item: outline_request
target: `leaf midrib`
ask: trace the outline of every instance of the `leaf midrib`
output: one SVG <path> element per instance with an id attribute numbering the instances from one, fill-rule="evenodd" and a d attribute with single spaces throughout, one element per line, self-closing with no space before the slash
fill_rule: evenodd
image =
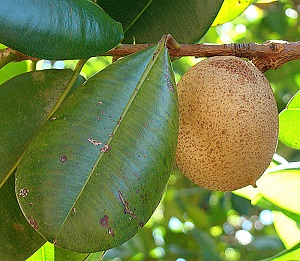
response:
<path id="1" fill-rule="evenodd" d="M 149 0 L 149 1 L 141 11 L 135 18 L 131 23 L 126 29 L 125 31 L 124 29 L 124 34 L 129 30 L 140 17 L 147 9 L 149 7 L 153 0 Z"/>

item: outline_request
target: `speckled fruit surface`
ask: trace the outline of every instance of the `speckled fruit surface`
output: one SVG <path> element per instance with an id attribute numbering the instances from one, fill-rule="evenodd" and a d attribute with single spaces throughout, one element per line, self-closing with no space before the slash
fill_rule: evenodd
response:
<path id="1" fill-rule="evenodd" d="M 180 123 L 176 161 L 178 167 L 191 181 L 200 186 L 211 190 L 230 191 L 243 187 L 250 184 L 254 185 L 256 180 L 261 176 L 269 165 L 277 145 L 278 135 L 278 113 L 275 99 L 270 85 L 266 77 L 251 63 L 240 58 L 225 56 L 215 56 L 200 62 L 188 70 L 183 76 L 177 85 L 179 102 Z"/>

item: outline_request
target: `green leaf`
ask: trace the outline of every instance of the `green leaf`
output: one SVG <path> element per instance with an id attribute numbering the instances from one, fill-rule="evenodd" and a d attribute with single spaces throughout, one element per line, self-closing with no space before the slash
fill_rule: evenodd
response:
<path id="1" fill-rule="evenodd" d="M 52 244 L 49 242 L 47 242 L 29 258 L 25 261 L 64 261 L 68 260 L 75 261 L 81 261 L 85 260 L 96 261 L 100 261 L 103 254 L 103 252 L 99 252 L 90 254 L 82 253 L 78 253 L 56 247 Z"/>
<path id="2" fill-rule="evenodd" d="M 30 72 L 19 75 L 0 85 L 0 135 L 1 139 L 0 148 L 0 154 L 6 156 L 1 158 L 0 163 L 0 188 L 12 172 L 12 171 L 27 147 L 46 120 L 59 98 L 66 85 L 72 77 L 72 70 L 46 70 L 42 71 Z"/>
<path id="3" fill-rule="evenodd" d="M 271 257 L 266 259 L 260 260 L 263 261 L 280 261 L 295 260 L 299 260 L 300 254 L 300 243 L 297 244 L 297 245 L 290 249 L 285 249 L 287 250 L 282 251 L 274 256 Z"/>
<path id="4" fill-rule="evenodd" d="M 286 248 L 290 248 L 300 242 L 300 233 L 299 224 L 297 223 L 292 219 L 287 216 L 283 213 L 279 211 L 273 211 L 274 219 L 274 225 L 277 233 L 280 238 L 284 244 Z"/>
<path id="5" fill-rule="evenodd" d="M 300 91 L 298 91 L 291 99 L 288 104 L 287 107 L 289 109 L 299 109 L 300 107 Z"/>
<path id="6" fill-rule="evenodd" d="M 35 57 L 47 59 L 72 59 L 87 58 L 101 54 L 116 46 L 122 39 L 123 33 L 121 24 L 116 22 L 97 5 L 91 1 L 85 0 L 49 0 L 45 1 L 35 0 L 24 1 L 12 0 L 2 0 L 0 11 L 0 42 L 22 53 Z"/>
<path id="7" fill-rule="evenodd" d="M 170 34 L 180 43 L 192 43 L 198 41 L 206 33 L 216 16 L 222 4 L 223 0 L 200 0 L 163 0 L 116 0 L 112 1 L 102 0 L 97 0 L 97 3 L 116 20 L 123 24 L 125 36 L 123 42 L 126 43 L 143 43 L 156 42 L 163 35 Z"/>
<path id="8" fill-rule="evenodd" d="M 240 14 L 244 12 L 246 8 L 256 1 L 257 0 L 224 0 L 224 1 L 218 14 L 212 25 L 212 26 L 216 26 L 220 24 L 223 24 L 232 20 L 239 16 Z"/>
<path id="9" fill-rule="evenodd" d="M 36 251 L 31 257 L 26 260 L 27 261 L 54 261 L 54 245 L 48 242 L 46 242 L 43 246 Z"/>
<path id="10" fill-rule="evenodd" d="M 300 201 L 298 200 L 300 197 L 300 189 L 299 191 L 300 183 L 300 162 L 295 162 L 297 163 L 282 164 L 277 167 L 272 168 L 257 181 L 257 187 L 261 194 L 267 199 L 274 204 L 286 210 L 290 211 L 299 215 L 300 213 Z"/>
<path id="11" fill-rule="evenodd" d="M 0 84 L 1 84 L 10 79 L 22 73 L 24 73 L 28 71 L 28 61 L 23 61 L 21 62 L 12 62 L 8 64 L 0 70 Z"/>
<path id="12" fill-rule="evenodd" d="M 299 136 L 300 130 L 300 90 L 290 101 L 286 109 L 283 110 L 279 115 L 279 139 L 285 144 L 296 149 L 300 149 L 300 134 Z"/>
<path id="13" fill-rule="evenodd" d="M 45 239 L 36 232 L 28 223 L 26 219 L 23 215 L 19 207 L 16 197 L 14 187 L 15 182 L 13 174 L 0 190 L 0 250 L 0 260 L 3 261 L 22 261 L 30 256 L 41 246 L 45 243 Z"/>
<path id="14" fill-rule="evenodd" d="M 74 252 L 64 249 L 56 247 L 54 247 L 54 261 L 63 261 L 68 260 L 77 261 L 81 261 L 88 257 L 88 254 L 84 253 L 78 253 Z"/>
<path id="15" fill-rule="evenodd" d="M 102 252 L 91 253 L 83 260 L 86 261 L 99 261 L 104 257 L 102 256 L 106 253 L 104 251 L 100 251 Z"/>
<path id="16" fill-rule="evenodd" d="M 50 241 L 63 248 L 78 252 L 95 252 L 108 249 L 121 244 L 133 236 L 148 220 L 160 201 L 169 177 L 173 164 L 177 142 L 178 124 L 177 98 L 174 77 L 165 43 L 163 40 L 160 44 L 133 55 L 119 60 L 92 77 L 66 100 L 53 116 L 55 120 L 47 122 L 24 154 L 16 174 L 16 189 L 21 207 L 31 225 Z M 28 191 L 25 197 L 20 196 L 19 191 Z"/>
<path id="17" fill-rule="evenodd" d="M 255 198 L 259 196 L 259 191 L 258 189 L 253 187 L 252 185 L 249 185 L 240 189 L 235 190 L 233 193 L 237 195 L 245 198 L 250 200 L 254 200 Z"/>
<path id="18" fill-rule="evenodd" d="M 261 194 L 260 194 L 258 189 L 256 187 L 255 189 L 251 186 L 247 186 L 247 187 L 234 191 L 234 194 L 245 198 L 251 200 L 251 204 L 259 206 L 262 208 L 283 213 L 284 215 L 298 223 L 300 223 L 300 215 L 297 214 L 281 207 L 273 203 L 267 199 Z"/>

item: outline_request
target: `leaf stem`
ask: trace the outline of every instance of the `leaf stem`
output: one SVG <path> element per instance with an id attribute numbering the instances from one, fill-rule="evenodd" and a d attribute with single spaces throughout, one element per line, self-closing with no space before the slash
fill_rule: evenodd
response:
<path id="1" fill-rule="evenodd" d="M 9 63 L 13 61 L 14 61 L 18 60 L 18 56 L 14 53 L 8 51 L 8 49 L 3 49 L 1 50 L 0 51 L 0 69 Z"/>
<path id="2" fill-rule="evenodd" d="M 77 62 L 79 63 L 77 63 L 71 78 L 67 85 L 66 86 L 62 94 L 56 104 L 52 111 L 49 115 L 47 119 L 48 120 L 55 112 L 61 105 L 70 91 L 73 85 L 77 79 L 81 70 L 88 59 L 82 59 Z"/>

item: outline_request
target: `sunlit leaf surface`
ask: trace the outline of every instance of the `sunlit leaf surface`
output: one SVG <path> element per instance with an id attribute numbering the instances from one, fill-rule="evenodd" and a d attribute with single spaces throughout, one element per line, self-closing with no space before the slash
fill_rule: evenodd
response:
<path id="1" fill-rule="evenodd" d="M 56 247 L 52 244 L 48 242 L 47 242 L 29 258 L 25 261 L 69 261 L 67 260 L 74 261 L 84 261 L 82 260 L 90 261 L 97 261 L 101 260 L 101 256 L 103 255 L 103 252 L 91 253 L 93 254 L 78 253 L 70 251 L 60 248 Z"/>
<path id="2" fill-rule="evenodd" d="M 24 73 L 28 71 L 28 62 L 26 61 L 21 61 L 23 62 L 14 63 L 10 63 L 5 66 L 6 67 L 1 68 L 0 73 L 0 84 L 1 84 L 6 81 L 19 74 Z"/>
<path id="3" fill-rule="evenodd" d="M 266 199 L 282 208 L 297 214 L 300 214 L 300 201 L 298 200 L 300 197 L 300 163 L 291 163 L 284 166 L 282 165 L 279 169 L 273 168 L 266 174 L 261 177 L 257 182 L 257 186 L 260 192 Z"/>
<path id="4" fill-rule="evenodd" d="M 213 26 L 214 26 L 228 22 L 239 16 L 242 12 L 244 12 L 246 8 L 254 2 L 257 0 L 224 0 L 224 1 L 218 14 L 212 25 Z"/>
<path id="5" fill-rule="evenodd" d="M 291 100 L 287 106 L 285 110 L 282 111 L 279 115 L 279 139 L 285 144 L 296 149 L 300 149 L 300 96 L 300 92 L 298 92 Z"/>
<path id="6" fill-rule="evenodd" d="M 27 261 L 54 261 L 54 249 L 55 249 L 54 245 L 48 242 L 46 242 L 43 246 L 36 251 L 31 257 L 26 260 Z"/>
<path id="7" fill-rule="evenodd" d="M 293 220 L 285 215 L 281 212 L 277 211 L 273 211 L 274 219 L 274 225 L 276 229 L 278 236 L 280 237 L 286 248 L 290 248 L 300 242 L 300 230 L 298 224 Z"/>

